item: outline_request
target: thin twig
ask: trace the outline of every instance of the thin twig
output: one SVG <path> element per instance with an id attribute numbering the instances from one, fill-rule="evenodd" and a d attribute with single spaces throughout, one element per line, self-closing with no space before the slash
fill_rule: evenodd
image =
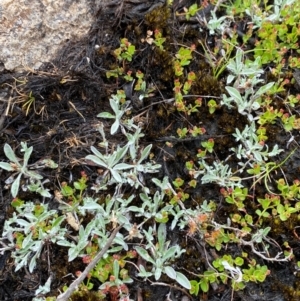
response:
<path id="1" fill-rule="evenodd" d="M 84 122 L 86 122 L 86 120 L 84 116 L 78 111 L 74 104 L 70 101 L 68 101 L 68 102 L 75 111 L 83 118 Z"/>
<path id="2" fill-rule="evenodd" d="M 120 230 L 123 225 L 121 225 L 116 228 L 115 229 L 110 236 L 106 244 L 103 248 L 90 263 L 81 274 L 70 286 L 64 293 L 59 295 L 56 300 L 59 301 L 67 301 L 73 292 L 78 288 L 82 281 L 86 278 L 89 273 L 96 265 L 103 256 L 107 251 L 113 242 L 113 241 L 119 230 Z"/>
<path id="3" fill-rule="evenodd" d="M 218 0 L 218 1 L 215 6 L 213 11 L 214 11 L 215 14 L 219 8 L 219 6 L 226 0 Z"/>
<path id="4" fill-rule="evenodd" d="M 143 107 L 143 109 L 146 109 L 154 105 L 164 103 L 170 103 L 175 101 L 175 98 L 168 98 L 170 99 L 165 99 L 161 101 L 154 102 L 147 106 Z M 183 95 L 183 98 L 195 97 L 200 98 L 210 98 L 221 99 L 222 97 L 210 95 Z"/>

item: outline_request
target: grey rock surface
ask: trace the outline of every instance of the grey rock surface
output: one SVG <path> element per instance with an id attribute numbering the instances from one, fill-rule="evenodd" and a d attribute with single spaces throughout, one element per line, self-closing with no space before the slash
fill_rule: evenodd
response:
<path id="1" fill-rule="evenodd" d="M 27 67 L 34 69 L 38 69 L 42 63 L 51 60 L 55 55 L 56 51 L 68 42 L 68 40 L 76 40 L 81 38 L 86 35 L 94 19 L 92 14 L 93 8 L 91 1 L 85 0 L 0 0 L 0 65 L 4 68 L 12 71 L 23 70 Z"/>

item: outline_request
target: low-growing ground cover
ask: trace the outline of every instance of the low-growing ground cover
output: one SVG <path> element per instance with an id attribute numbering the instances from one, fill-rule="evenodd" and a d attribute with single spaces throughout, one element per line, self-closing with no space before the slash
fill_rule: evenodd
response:
<path id="1" fill-rule="evenodd" d="M 298 225 L 300 205 L 299 158 L 299 35 L 300 5 L 295 1 L 199 1 L 137 2 L 124 0 L 111 2 L 95 14 L 95 24 L 85 40 L 71 43 L 51 62 L 38 71 L 30 70 L 23 74 L 1 74 L 1 91 L 7 98 L 1 120 L 1 204 L 2 208 L 1 269 L 1 300 L 166 300 L 271 300 L 299 300 L 299 236 Z"/>

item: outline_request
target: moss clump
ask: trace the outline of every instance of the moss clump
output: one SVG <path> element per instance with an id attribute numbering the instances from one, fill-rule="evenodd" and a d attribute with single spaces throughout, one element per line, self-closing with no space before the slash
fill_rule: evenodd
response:
<path id="1" fill-rule="evenodd" d="M 73 293 L 70 299 L 70 300 L 75 301 L 92 301 L 107 300 L 105 299 L 100 299 L 99 294 L 98 292 L 91 291 L 85 290 L 84 291 L 80 291 Z"/>
<path id="2" fill-rule="evenodd" d="M 200 95 L 210 95 L 217 96 L 221 95 L 224 91 L 223 90 L 222 83 L 214 77 L 207 72 L 208 73 L 203 73 L 203 71 L 199 71 L 195 74 L 197 79 L 191 89 L 191 94 Z M 201 68 L 201 66 L 198 67 Z"/>
<path id="3" fill-rule="evenodd" d="M 300 274 L 298 273 L 294 276 L 291 277 L 294 278 L 295 278 L 293 282 L 294 283 L 289 284 L 281 283 L 283 282 L 279 279 L 275 281 L 274 289 L 281 292 L 284 298 L 284 300 L 295 301 L 299 301 L 300 297 Z M 286 277 L 287 278 L 288 278 L 287 274 Z"/>
<path id="4" fill-rule="evenodd" d="M 173 83 L 174 79 L 173 58 L 172 54 L 168 51 L 163 51 L 159 49 L 155 48 L 153 52 L 152 62 L 153 74 L 151 74 L 160 80 L 165 83 Z"/>
<path id="5" fill-rule="evenodd" d="M 159 7 L 155 9 L 145 16 L 145 23 L 149 28 L 153 29 L 157 29 L 161 31 L 164 35 L 169 35 L 169 30 L 168 26 L 171 14 L 170 12 L 170 8 L 166 5 L 162 6 L 164 7 Z"/>

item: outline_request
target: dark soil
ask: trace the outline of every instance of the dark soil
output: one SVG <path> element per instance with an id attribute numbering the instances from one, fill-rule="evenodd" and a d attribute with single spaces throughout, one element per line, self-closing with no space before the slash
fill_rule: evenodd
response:
<path id="1" fill-rule="evenodd" d="M 236 128 L 243 129 L 248 120 L 234 111 L 222 107 L 211 115 L 205 105 L 190 116 L 178 113 L 172 103 L 167 104 L 162 101 L 174 97 L 173 86 L 172 55 L 179 49 L 180 44 L 189 45 L 195 44 L 198 52 L 203 53 L 199 40 L 209 43 L 206 30 L 199 31 L 199 25 L 193 18 L 190 22 L 176 18 L 174 12 L 189 6 L 196 1 L 174 1 L 173 10 L 168 9 L 162 1 L 148 0 L 135 3 L 136 1 L 119 0 L 111 2 L 95 13 L 95 21 L 88 35 L 80 41 L 70 41 L 50 63 L 45 63 L 40 70 L 27 70 L 22 73 L 1 72 L 0 77 L 0 94 L 6 99 L 11 99 L 9 114 L 5 116 L 6 104 L 2 104 L 0 128 L 0 161 L 7 160 L 2 150 L 5 142 L 18 151 L 21 140 L 34 147 L 31 164 L 48 156 L 60 165 L 55 171 L 43 170 L 44 176 L 50 180 L 49 189 L 59 189 L 59 183 L 72 181 L 79 178 L 81 171 L 85 171 L 91 183 L 97 176 L 96 168 L 85 164 L 84 157 L 90 153 L 90 147 L 102 141 L 97 129 L 100 120 L 96 116 L 99 112 L 110 111 L 108 100 L 110 95 L 123 88 L 124 82 L 106 78 L 105 72 L 116 68 L 117 62 L 112 52 L 119 47 L 120 38 L 126 37 L 136 46 L 137 52 L 128 68 L 133 71 L 140 70 L 145 73 L 147 83 L 155 85 L 156 89 L 153 96 L 147 98 L 141 106 L 132 98 L 135 116 L 142 113 L 145 137 L 141 141 L 147 145 L 152 142 L 155 160 L 163 166 L 158 178 L 168 175 L 172 180 L 178 177 L 189 180 L 184 164 L 188 160 L 195 160 L 202 139 L 215 138 L 215 155 L 221 160 L 226 159 L 235 143 L 232 134 Z M 263 284 L 249 284 L 244 291 L 232 292 L 230 285 L 217 285 L 206 294 L 202 293 L 196 298 L 188 297 L 192 300 L 223 301 L 245 301 L 264 300 L 283 301 L 300 300 L 300 273 L 296 269 L 296 262 L 300 260 L 300 241 L 294 229 L 299 221 L 291 219 L 276 226 L 269 221 L 273 228 L 271 236 L 281 246 L 286 240 L 294 251 L 295 257 L 292 261 L 281 264 L 267 264 L 272 273 Z M 76 270 L 83 270 L 85 266 L 79 259 L 69 263 L 66 250 L 62 247 L 49 245 L 45 247 L 37 267 L 32 275 L 25 269 L 16 272 L 9 251 L 0 256 L 0 300 L 31 300 L 37 287 L 53 274 L 52 290 L 49 296 L 58 295 L 63 286 L 72 283 Z M 206 266 L 204 247 L 209 257 L 213 256 L 212 248 L 203 245 L 196 235 L 190 238 L 185 231 L 174 233 L 174 238 L 188 251 L 177 264 L 177 269 L 183 273 L 187 270 L 196 274 L 204 270 Z M 212 75 L 211 69 L 202 56 L 196 53 L 189 70 L 197 70 L 197 83 L 193 86 L 191 94 L 220 97 L 224 90 L 225 71 L 217 81 Z M 199 186 L 195 189 L 187 191 L 194 202 L 186 206 L 192 206 L 205 200 L 219 200 L 215 220 L 226 223 L 227 216 L 236 209 L 224 202 L 219 193 L 220 187 L 211 184 Z M 154 286 L 138 280 L 130 287 L 131 299 L 142 301 L 150 300 L 163 301 L 170 291 L 170 287 Z M 278 122 L 268 128 L 268 146 L 277 144 L 286 151 L 275 160 L 281 162 L 299 142 L 299 132 L 293 132 L 295 139 L 287 149 L 287 143 L 290 138 Z M 11 195 L 4 183 L 9 176 L 7 172 L 0 170 L 0 231 L 11 212 Z M 191 125 L 204 126 L 207 132 L 200 139 L 172 140 L 173 148 L 167 147 L 165 143 L 171 135 L 175 137 L 177 128 Z M 296 151 L 274 178 L 280 178 L 283 171 L 290 182 L 298 177 L 300 166 L 300 151 Z M 147 30 L 158 28 L 167 39 L 164 53 L 141 41 L 146 35 Z M 26 200 L 41 201 L 38 195 L 20 191 L 20 198 Z M 24 104 L 30 92 L 36 98 L 27 115 Z M 184 294 L 179 290 L 171 289 L 171 300 L 182 300 Z M 229 246 L 225 252 L 234 256 L 239 255 L 243 249 Z M 257 185 L 254 198 L 262 196 L 266 193 L 264 185 Z M 111 138 L 107 129 L 107 138 L 116 144 L 122 143 L 120 136 L 116 135 Z M 253 200 L 249 200 L 249 210 L 254 210 Z M 91 295 L 79 300 L 94 300 Z M 109 120 L 102 120 L 109 130 Z M 265 264 L 262 259 L 256 258 L 258 263 Z M 278 99 L 278 107 L 283 106 Z M 271 251 L 278 252 L 274 246 Z M 168 279 L 162 279 L 171 284 Z"/>

